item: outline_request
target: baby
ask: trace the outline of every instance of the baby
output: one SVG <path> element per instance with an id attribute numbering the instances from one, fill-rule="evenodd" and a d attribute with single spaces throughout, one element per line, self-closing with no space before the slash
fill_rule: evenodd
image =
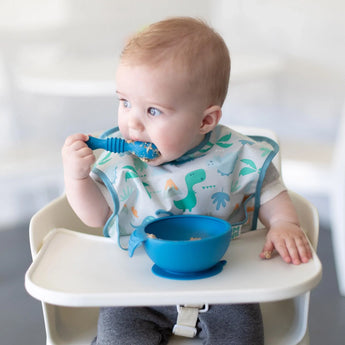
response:
<path id="1" fill-rule="evenodd" d="M 230 58 L 228 50 L 221 36 L 201 20 L 181 17 L 168 19 L 151 25 L 133 36 L 124 47 L 116 75 L 117 94 L 119 99 L 118 127 L 106 134 L 128 140 L 150 142 L 156 145 L 161 154 L 158 158 L 149 162 L 142 162 L 133 155 L 104 153 L 97 161 L 91 149 L 86 144 L 88 135 L 76 134 L 66 138 L 62 151 L 66 192 L 69 202 L 76 213 L 85 224 L 94 227 L 103 227 L 105 235 L 116 238 L 122 248 L 126 248 L 126 238 L 139 226 L 162 215 L 183 214 L 203 214 L 225 219 L 232 224 L 235 236 L 256 227 L 258 218 L 268 230 L 260 257 L 268 259 L 275 249 L 286 263 L 299 264 L 308 262 L 311 257 L 311 251 L 305 235 L 299 225 L 298 217 L 277 170 L 271 162 L 279 147 L 272 141 L 264 138 L 250 138 L 219 124 L 222 114 L 222 105 L 227 94 L 230 71 Z M 167 344 L 177 317 L 176 307 L 115 307 L 101 308 L 98 325 L 98 333 L 92 344 L 150 345 Z M 206 345 L 253 344 L 263 344 L 263 326 L 259 304 L 212 305 L 206 313 L 200 313 L 197 326 L 198 334 Z"/>

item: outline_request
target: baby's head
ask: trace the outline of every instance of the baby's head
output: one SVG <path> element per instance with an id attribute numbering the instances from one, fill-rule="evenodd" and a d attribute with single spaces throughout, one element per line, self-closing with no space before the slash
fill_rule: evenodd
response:
<path id="1" fill-rule="evenodd" d="M 190 92 L 199 94 L 208 99 L 210 105 L 217 105 L 222 106 L 227 93 L 229 80 L 230 68 L 230 59 L 228 49 L 222 37 L 204 22 L 197 19 L 186 17 L 178 17 L 165 20 L 152 24 L 136 34 L 128 41 L 121 55 L 121 61 L 126 63 L 135 64 L 144 64 L 154 67 L 163 63 L 170 63 L 172 68 L 178 73 L 182 73 L 185 76 L 190 88 Z"/>
<path id="2" fill-rule="evenodd" d="M 165 20 L 151 25 L 134 35 L 127 43 L 121 55 L 117 76 L 117 91 L 120 99 L 119 114 L 119 124 L 122 134 L 128 139 L 147 141 L 152 141 L 162 153 L 162 157 L 156 161 L 155 165 L 177 158 L 200 143 L 206 133 L 212 130 L 218 122 L 221 116 L 221 108 L 227 93 L 230 70 L 230 59 L 228 50 L 221 36 L 201 20 L 191 18 L 179 17 Z M 173 141 L 169 139 L 169 133 L 179 139 Z M 154 135 L 158 130 L 165 137 Z"/>

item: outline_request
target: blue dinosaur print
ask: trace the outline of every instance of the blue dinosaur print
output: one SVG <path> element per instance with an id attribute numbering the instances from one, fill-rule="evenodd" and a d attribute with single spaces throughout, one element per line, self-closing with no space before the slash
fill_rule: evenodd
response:
<path id="1" fill-rule="evenodd" d="M 156 211 L 155 214 L 160 217 L 169 216 L 174 216 L 174 213 L 170 212 L 171 211 L 166 211 L 162 209 L 160 209 Z"/>
<path id="2" fill-rule="evenodd" d="M 222 176 L 230 176 L 233 172 L 235 168 L 237 160 L 238 160 L 238 153 L 236 152 L 237 153 L 233 153 L 229 154 L 226 158 L 228 168 L 229 167 L 227 171 L 222 171 L 219 169 L 216 171 Z"/>
<path id="3" fill-rule="evenodd" d="M 254 142 L 250 140 L 242 139 L 238 141 L 244 146 L 247 144 L 252 145 L 254 144 Z"/>
<path id="4" fill-rule="evenodd" d="M 177 208 L 182 210 L 184 212 L 187 208 L 190 212 L 196 205 L 197 201 L 193 187 L 196 184 L 203 182 L 206 178 L 206 173 L 204 169 L 199 169 L 189 173 L 185 176 L 185 180 L 187 187 L 188 192 L 186 197 L 183 199 L 176 201 L 174 199 L 174 203 Z"/>
<path id="5" fill-rule="evenodd" d="M 218 192 L 214 193 L 211 197 L 212 200 L 213 198 L 213 204 L 217 203 L 216 204 L 216 210 L 218 211 L 222 205 L 223 208 L 226 207 L 226 202 L 228 202 L 230 201 L 230 197 L 229 194 L 222 191 L 223 192 Z"/>

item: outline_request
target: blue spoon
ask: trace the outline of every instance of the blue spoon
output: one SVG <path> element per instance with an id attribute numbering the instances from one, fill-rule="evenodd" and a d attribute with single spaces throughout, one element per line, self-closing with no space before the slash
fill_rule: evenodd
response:
<path id="1" fill-rule="evenodd" d="M 135 155 L 139 158 L 145 161 L 147 160 L 149 161 L 154 159 L 160 156 L 160 153 L 156 146 L 153 143 L 137 141 L 129 142 L 123 139 L 119 138 L 113 138 L 99 139 L 89 135 L 89 139 L 86 143 L 91 150 L 102 149 L 112 152 L 117 153 L 129 152 Z"/>

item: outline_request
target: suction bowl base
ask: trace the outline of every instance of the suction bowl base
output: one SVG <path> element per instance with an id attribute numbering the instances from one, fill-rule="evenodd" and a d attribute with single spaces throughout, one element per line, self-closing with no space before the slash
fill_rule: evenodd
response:
<path id="1" fill-rule="evenodd" d="M 188 273 L 178 272 L 174 272 L 165 270 L 155 264 L 152 268 L 152 272 L 156 275 L 163 278 L 178 280 L 191 280 L 202 279 L 214 276 L 222 271 L 223 267 L 226 263 L 226 260 L 222 260 L 217 263 L 217 264 L 210 268 L 206 270 L 202 271 Z"/>

